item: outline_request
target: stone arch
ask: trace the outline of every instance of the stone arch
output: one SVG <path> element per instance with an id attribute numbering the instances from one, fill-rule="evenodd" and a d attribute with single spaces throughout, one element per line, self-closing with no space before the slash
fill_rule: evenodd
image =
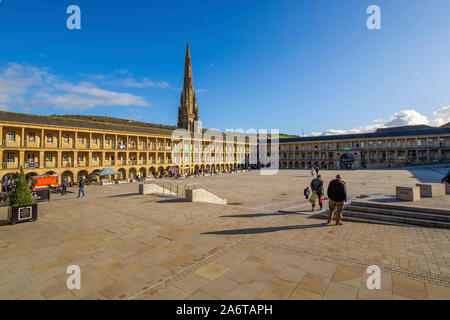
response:
<path id="1" fill-rule="evenodd" d="M 89 180 L 90 180 L 90 178 L 89 173 L 85 170 L 80 170 L 79 172 L 78 170 L 77 176 L 77 180 L 83 177 L 84 177 Z"/>
<path id="2" fill-rule="evenodd" d="M 137 172 L 136 168 L 130 168 L 129 171 L 129 178 L 132 179 L 136 179 L 137 177 Z"/>
<path id="3" fill-rule="evenodd" d="M 296 160 L 296 162 L 294 162 L 294 168 L 298 169 L 299 168 L 299 164 Z"/>
<path id="4" fill-rule="evenodd" d="M 26 174 L 25 177 L 29 185 L 31 182 L 31 180 L 33 176 L 37 176 L 38 174 L 34 172 L 30 172 Z"/>
<path id="5" fill-rule="evenodd" d="M 92 180 L 94 180 L 98 181 L 102 178 L 97 175 L 95 174 L 97 174 L 102 170 L 98 169 L 94 169 L 96 170 L 93 170 L 91 174 Z"/>
<path id="6" fill-rule="evenodd" d="M 156 169 L 154 168 L 156 167 L 150 167 L 149 170 L 149 174 L 150 174 L 154 177 L 156 177 L 157 173 Z"/>
<path id="7" fill-rule="evenodd" d="M 67 181 L 69 184 L 74 182 L 74 175 L 72 171 L 68 170 L 67 170 L 63 172 L 61 176 L 63 180 L 64 179 L 67 179 Z"/>
<path id="8" fill-rule="evenodd" d="M 159 166 L 161 167 L 158 167 L 158 173 L 160 177 L 163 177 L 164 175 L 165 170 L 163 166 Z"/>
<path id="9" fill-rule="evenodd" d="M 147 177 L 147 173 L 146 168 L 142 167 L 139 169 L 139 172 L 140 178 L 145 178 Z"/>
<path id="10" fill-rule="evenodd" d="M 333 162 L 329 162 L 328 165 L 328 169 L 334 169 L 334 163 Z"/>
<path id="11" fill-rule="evenodd" d="M 120 172 L 121 172 L 120 178 L 122 179 L 126 179 L 127 178 L 127 174 L 126 169 L 122 168 L 121 168 L 117 171 Z"/>

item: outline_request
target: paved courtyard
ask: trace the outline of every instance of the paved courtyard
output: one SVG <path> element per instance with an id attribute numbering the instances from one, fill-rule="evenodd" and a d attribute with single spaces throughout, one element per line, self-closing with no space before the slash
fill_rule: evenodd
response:
<path id="1" fill-rule="evenodd" d="M 347 222 L 342 226 L 328 225 L 322 220 L 311 218 L 312 212 L 302 193 L 312 178 L 307 170 L 283 170 L 274 176 L 261 176 L 258 171 L 188 179 L 183 182 L 201 184 L 228 200 L 228 206 L 188 202 L 179 199 L 137 195 L 138 183 L 87 187 L 87 198 L 76 199 L 75 188 L 66 198 L 55 194 L 53 201 L 39 204 L 40 216 L 36 222 L 11 226 L 6 224 L 7 207 L 0 208 L 0 299 L 450 299 L 450 230 L 418 227 L 406 227 Z M 350 195 L 393 193 L 396 185 L 411 185 L 418 182 L 438 182 L 442 170 L 430 169 L 393 170 L 322 171 L 326 185 L 339 172 L 347 183 Z M 66 285 L 66 267 L 77 264 L 81 269 L 81 290 L 67 290 Z M 381 290 L 368 290 L 366 268 L 374 263 L 382 269 Z M 448 196 L 438 201 L 424 203 L 430 206 L 450 206 L 450 200 Z M 296 208 L 288 213 L 278 213 L 279 209 Z"/>

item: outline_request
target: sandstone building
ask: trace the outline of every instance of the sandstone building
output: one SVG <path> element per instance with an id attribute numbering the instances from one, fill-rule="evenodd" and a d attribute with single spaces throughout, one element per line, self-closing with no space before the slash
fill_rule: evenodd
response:
<path id="1" fill-rule="evenodd" d="M 368 133 L 337 135 L 303 137 L 280 139 L 279 143 L 280 157 L 280 168 L 304 168 L 319 167 L 323 169 L 368 168 L 380 168 L 444 162 L 450 162 L 450 124 L 437 128 L 423 125 L 383 128 L 379 128 L 374 132 Z"/>
<path id="2" fill-rule="evenodd" d="M 232 170 L 238 167 L 248 165 L 250 147 L 256 147 L 256 143 L 251 143 L 248 138 L 243 140 L 235 136 L 231 142 L 223 138 L 222 142 L 214 138 L 200 139 L 191 134 L 191 138 L 184 142 L 183 149 L 177 154 L 179 158 L 173 159 L 173 148 L 177 145 L 172 140 L 172 133 L 177 127 L 150 124 L 120 119 L 90 116 L 42 116 L 0 111 L 0 178 L 8 174 L 15 175 L 22 166 L 27 177 L 42 174 L 53 174 L 73 180 L 80 176 L 91 178 L 93 173 L 99 172 L 106 167 L 110 167 L 122 173 L 122 178 L 132 178 L 164 175 L 171 166 L 183 174 L 209 170 L 214 171 Z M 189 44 L 186 53 L 183 88 L 178 113 L 178 127 L 193 132 L 194 122 L 199 120 L 199 113 L 194 88 Z"/>

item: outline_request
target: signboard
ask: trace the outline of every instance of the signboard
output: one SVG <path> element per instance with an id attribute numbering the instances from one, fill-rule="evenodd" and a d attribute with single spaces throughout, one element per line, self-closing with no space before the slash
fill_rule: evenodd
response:
<path id="1" fill-rule="evenodd" d="M 38 190 L 32 191 L 32 195 L 33 199 L 37 202 L 48 201 L 50 200 L 50 194 L 51 190 L 49 189 L 44 189 L 42 190 Z"/>
<path id="2" fill-rule="evenodd" d="M 19 221 L 26 220 L 30 220 L 32 217 L 32 207 L 30 206 L 26 207 L 22 207 L 18 209 L 18 219 Z"/>
<path id="3" fill-rule="evenodd" d="M 39 163 L 37 162 L 28 162 L 24 163 L 24 168 L 27 169 L 35 169 L 39 168 Z"/>

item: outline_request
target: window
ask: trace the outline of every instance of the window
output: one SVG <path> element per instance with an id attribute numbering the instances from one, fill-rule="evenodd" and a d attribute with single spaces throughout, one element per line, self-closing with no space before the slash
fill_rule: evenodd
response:
<path id="1" fill-rule="evenodd" d="M 97 160 L 97 153 L 93 153 L 92 156 L 93 161 L 96 162 Z"/>
<path id="2" fill-rule="evenodd" d="M 35 142 L 35 133 L 33 132 L 29 132 L 28 135 L 28 139 L 29 137 L 28 141 L 31 142 Z"/>
<path id="3" fill-rule="evenodd" d="M 52 162 L 53 158 L 51 153 L 47 153 L 45 156 L 45 161 L 48 162 Z"/>
<path id="4" fill-rule="evenodd" d="M 63 143 L 68 144 L 69 144 L 70 140 L 69 135 L 65 134 L 64 136 L 63 134 Z"/>
<path id="5" fill-rule="evenodd" d="M 47 134 L 47 143 L 53 143 L 53 135 L 51 134 Z"/>
<path id="6" fill-rule="evenodd" d="M 68 162 L 68 154 L 67 153 L 63 153 L 62 160 L 66 162 L 67 160 Z"/>
<path id="7" fill-rule="evenodd" d="M 34 154 L 30 153 L 28 154 L 27 155 L 27 162 L 34 162 L 35 156 Z"/>
<path id="8" fill-rule="evenodd" d="M 97 145 L 97 137 L 96 136 L 92 136 L 92 143 L 95 145 Z"/>
<path id="9" fill-rule="evenodd" d="M 11 162 L 10 163 L 14 162 L 14 153 L 12 152 L 8 152 L 7 157 L 7 162 Z"/>
<path id="10" fill-rule="evenodd" d="M 15 141 L 16 132 L 14 131 L 9 131 L 8 134 L 8 140 L 11 141 Z"/>
<path id="11" fill-rule="evenodd" d="M 105 137 L 105 141 L 107 145 L 110 145 L 110 139 L 111 141 L 110 137 L 106 136 L 108 137 Z"/>
<path id="12" fill-rule="evenodd" d="M 78 143 L 80 144 L 84 144 L 84 137 L 82 136 L 78 136 Z"/>

